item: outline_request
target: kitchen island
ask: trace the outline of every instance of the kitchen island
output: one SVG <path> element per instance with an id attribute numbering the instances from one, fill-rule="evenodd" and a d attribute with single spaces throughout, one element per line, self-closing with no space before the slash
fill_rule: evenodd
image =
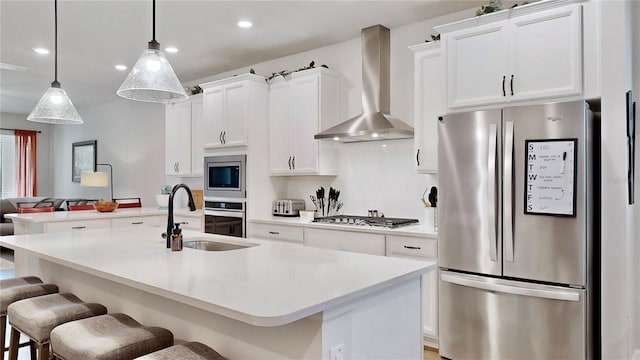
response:
<path id="1" fill-rule="evenodd" d="M 4 215 L 14 223 L 14 231 L 15 235 L 91 229 L 133 225 L 166 226 L 167 209 L 160 209 L 156 207 L 143 207 L 141 208 L 129 208 L 117 209 L 111 212 L 98 212 L 97 210 L 63 211 L 37 213 L 11 214 Z M 179 208 L 174 210 L 175 222 L 187 222 L 193 229 L 202 230 L 201 225 L 202 210 L 192 211 L 185 209 Z"/>
<path id="2" fill-rule="evenodd" d="M 165 241 L 159 237 L 163 229 L 144 226 L 123 227 L 2 237 L 0 245 L 15 250 L 16 275 L 35 275 L 55 283 L 64 291 L 73 292 L 85 301 L 103 303 L 111 313 L 123 311 L 144 324 L 166 327 L 171 330 L 179 340 L 200 341 L 211 346 L 230 359 L 330 359 L 334 353 L 341 353 L 343 358 L 367 358 L 420 359 L 422 355 L 421 308 L 421 274 L 435 269 L 436 263 L 296 246 L 251 239 L 247 240 L 185 231 L 185 240 L 202 239 L 255 246 L 229 251 L 205 251 L 186 248 L 180 252 L 173 252 L 165 248 Z"/>

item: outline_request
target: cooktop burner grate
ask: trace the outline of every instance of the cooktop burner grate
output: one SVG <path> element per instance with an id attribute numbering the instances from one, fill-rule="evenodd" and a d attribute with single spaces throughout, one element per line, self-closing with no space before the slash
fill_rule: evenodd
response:
<path id="1" fill-rule="evenodd" d="M 349 215 L 336 215 L 325 217 L 315 218 L 313 222 L 323 223 L 342 224 L 348 225 L 371 226 L 378 227 L 395 228 L 404 226 L 417 224 L 420 220 L 416 219 L 395 218 L 381 217 L 351 216 Z"/>

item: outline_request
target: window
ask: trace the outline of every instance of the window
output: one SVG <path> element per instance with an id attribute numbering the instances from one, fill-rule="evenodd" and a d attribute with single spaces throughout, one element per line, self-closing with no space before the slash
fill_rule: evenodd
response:
<path id="1" fill-rule="evenodd" d="M 12 134 L 0 133 L 0 193 L 2 198 L 15 197 L 17 196 L 16 181 L 16 167 L 15 162 L 16 158 L 15 149 L 16 148 L 15 141 L 15 136 Z"/>

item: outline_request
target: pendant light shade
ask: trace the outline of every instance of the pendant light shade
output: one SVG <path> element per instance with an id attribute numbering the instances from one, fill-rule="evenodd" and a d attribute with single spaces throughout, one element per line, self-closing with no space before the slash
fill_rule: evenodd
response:
<path id="1" fill-rule="evenodd" d="M 148 49 L 144 51 L 117 92 L 117 95 L 130 100 L 150 102 L 167 103 L 186 100 L 188 97 L 182 85 L 178 79 L 173 69 L 160 49 L 160 45 L 155 39 L 155 0 L 153 0 L 153 38 L 148 44 Z"/>
<path id="2" fill-rule="evenodd" d="M 65 91 L 59 87 L 55 87 L 52 83 L 52 87 L 47 90 L 27 118 L 28 121 L 56 124 L 81 124 L 84 123 L 68 97 Z"/>
<path id="3" fill-rule="evenodd" d="M 60 87 L 60 83 L 57 80 L 57 0 L 54 0 L 55 32 L 55 52 L 54 73 L 55 78 L 50 87 L 41 98 L 27 118 L 28 121 L 55 124 L 83 124 L 83 121 L 68 97 L 65 91 Z"/>

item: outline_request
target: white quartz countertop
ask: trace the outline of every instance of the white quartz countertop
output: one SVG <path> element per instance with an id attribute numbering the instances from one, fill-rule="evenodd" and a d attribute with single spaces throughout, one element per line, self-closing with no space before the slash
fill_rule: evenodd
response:
<path id="1" fill-rule="evenodd" d="M 250 239 L 243 239 L 185 231 L 185 241 L 195 238 L 237 243 L 249 242 L 259 246 L 229 251 L 206 251 L 187 248 L 180 252 L 173 252 L 165 248 L 165 240 L 160 238 L 161 229 L 149 227 L 119 227 L 113 228 L 0 237 L 0 245 L 27 253 L 55 263 L 197 307 L 243 322 L 259 326 L 280 326 L 316 314 L 332 307 L 403 282 L 436 268 L 435 262 L 403 259 L 315 248 Z"/>
<path id="2" fill-rule="evenodd" d="M 289 217 L 271 216 L 271 217 L 257 219 L 259 218 L 250 219 L 249 222 L 256 223 L 281 225 L 302 227 L 324 229 L 328 230 L 349 231 L 371 233 L 389 235 L 410 236 L 428 238 L 437 238 L 437 233 L 434 228 L 421 222 L 417 224 L 395 228 L 364 226 L 340 224 L 321 223 L 311 222 L 305 222 L 301 221 L 300 217 Z"/>
<path id="3" fill-rule="evenodd" d="M 95 210 L 65 211 L 59 211 L 43 213 L 7 214 L 5 216 L 15 222 L 20 221 L 31 223 L 40 223 L 72 221 L 121 218 L 166 215 L 167 209 L 160 209 L 156 207 L 143 207 L 141 208 L 131 208 L 117 209 L 112 212 L 99 212 Z M 202 209 L 192 212 L 187 208 L 174 209 L 174 215 L 198 217 L 202 217 Z"/>

